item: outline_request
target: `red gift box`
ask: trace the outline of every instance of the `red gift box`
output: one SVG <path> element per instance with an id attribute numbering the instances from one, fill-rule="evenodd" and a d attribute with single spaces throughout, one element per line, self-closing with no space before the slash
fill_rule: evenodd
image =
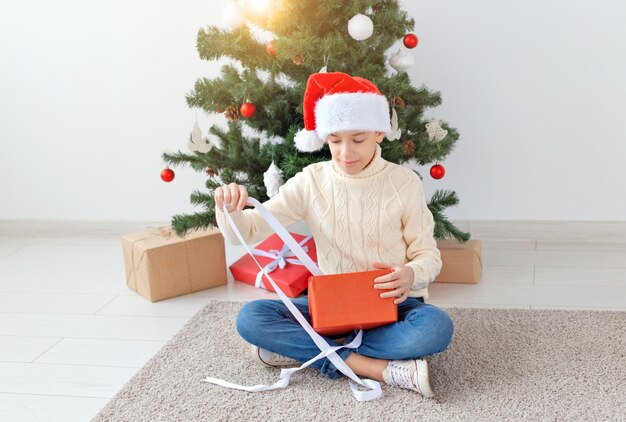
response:
<path id="1" fill-rule="evenodd" d="M 288 297 L 296 297 L 307 288 L 308 279 L 311 274 L 304 265 L 298 265 L 299 260 L 285 245 L 278 235 L 274 234 L 259 244 L 251 252 L 262 251 L 273 256 L 271 257 L 265 256 L 255 253 L 255 257 L 262 267 L 276 267 L 270 274 L 273 280 Z M 229 267 L 234 279 L 256 286 L 260 271 L 250 254 L 246 254 Z M 290 233 L 297 242 L 302 246 L 313 261 L 317 263 L 316 246 L 312 237 L 305 243 L 300 243 L 308 236 Z M 275 291 L 267 278 L 264 274 L 261 279 L 263 284 L 267 290 Z M 283 256 L 281 260 L 278 255 Z"/>
<path id="2" fill-rule="evenodd" d="M 395 322 L 398 317 L 397 306 L 394 302 L 394 297 L 380 298 L 380 294 L 386 290 L 374 289 L 374 279 L 393 271 L 389 269 L 380 269 L 371 271 L 315 276 L 309 277 L 308 294 L 308 300 L 313 329 L 320 334 L 327 335 L 344 333 L 358 329 L 369 329 Z"/>

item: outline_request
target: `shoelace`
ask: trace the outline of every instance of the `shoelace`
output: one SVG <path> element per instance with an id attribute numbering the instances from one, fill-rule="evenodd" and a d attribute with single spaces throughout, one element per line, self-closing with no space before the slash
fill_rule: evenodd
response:
<path id="1" fill-rule="evenodd" d="M 404 366 L 400 366 L 390 363 L 389 371 L 393 385 L 408 389 L 416 390 L 421 393 L 417 380 L 417 366 L 415 369 L 411 369 Z"/>
<path id="2" fill-rule="evenodd" d="M 274 353 L 273 354 L 271 360 L 270 358 L 270 363 L 274 365 L 297 364 L 299 362 L 289 357 L 288 357 Z"/>

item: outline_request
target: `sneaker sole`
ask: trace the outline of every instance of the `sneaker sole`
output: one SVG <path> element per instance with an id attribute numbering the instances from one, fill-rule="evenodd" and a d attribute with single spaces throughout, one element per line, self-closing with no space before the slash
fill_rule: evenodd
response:
<path id="1" fill-rule="evenodd" d="M 250 350 L 251 354 L 252 360 L 261 365 L 265 367 L 273 367 L 261 359 L 260 354 L 260 348 L 257 346 L 252 345 Z"/>
<path id="2" fill-rule="evenodd" d="M 430 398 L 434 397 L 434 392 L 430 386 L 429 375 L 429 370 L 427 361 L 423 360 L 416 360 L 418 373 L 418 386 L 423 397 Z"/>
<path id="3" fill-rule="evenodd" d="M 296 367 L 301 365 L 301 363 L 292 359 L 286 357 L 287 361 L 279 362 L 274 362 L 270 359 L 271 360 L 264 360 L 262 356 L 261 357 L 262 352 L 271 353 L 257 346 L 251 345 L 251 351 L 252 359 L 259 364 L 266 367 L 273 368 L 281 368 Z"/>

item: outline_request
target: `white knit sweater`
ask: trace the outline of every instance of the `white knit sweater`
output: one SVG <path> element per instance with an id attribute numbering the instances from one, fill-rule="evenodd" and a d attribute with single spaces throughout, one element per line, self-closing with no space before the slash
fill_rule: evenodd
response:
<path id="1" fill-rule="evenodd" d="M 317 163 L 308 166 L 285 183 L 279 190 L 278 194 L 263 204 L 285 227 L 303 219 L 313 234 L 317 248 L 318 264 L 323 273 L 330 274 L 372 270 L 372 262 L 409 265 L 414 271 L 414 281 L 409 296 L 428 298 L 427 285 L 434 280 L 441 270 L 441 258 L 433 236 L 434 222 L 432 214 L 427 207 L 420 178 L 410 169 L 384 160 L 378 145 L 374 158 L 368 166 L 356 175 L 349 175 L 332 161 Z M 246 242 L 253 243 L 264 239 L 272 233 L 271 229 L 255 209 L 245 209 L 230 214 Z M 232 244 L 240 244 L 226 221 L 222 210 L 217 210 L 216 217 L 219 229 Z"/>

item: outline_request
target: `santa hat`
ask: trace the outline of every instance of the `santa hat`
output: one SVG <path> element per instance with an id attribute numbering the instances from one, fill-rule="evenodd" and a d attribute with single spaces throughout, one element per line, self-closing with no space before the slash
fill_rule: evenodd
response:
<path id="1" fill-rule="evenodd" d="M 359 130 L 364 131 L 376 131 L 391 134 L 389 107 L 387 100 L 373 83 L 361 77 L 353 76 L 340 72 L 329 73 L 316 73 L 311 75 L 308 80 L 303 99 L 303 111 L 305 128 L 297 133 L 294 139 L 295 145 L 299 150 L 307 152 L 317 151 L 322 148 L 328 135 L 335 132 Z"/>

